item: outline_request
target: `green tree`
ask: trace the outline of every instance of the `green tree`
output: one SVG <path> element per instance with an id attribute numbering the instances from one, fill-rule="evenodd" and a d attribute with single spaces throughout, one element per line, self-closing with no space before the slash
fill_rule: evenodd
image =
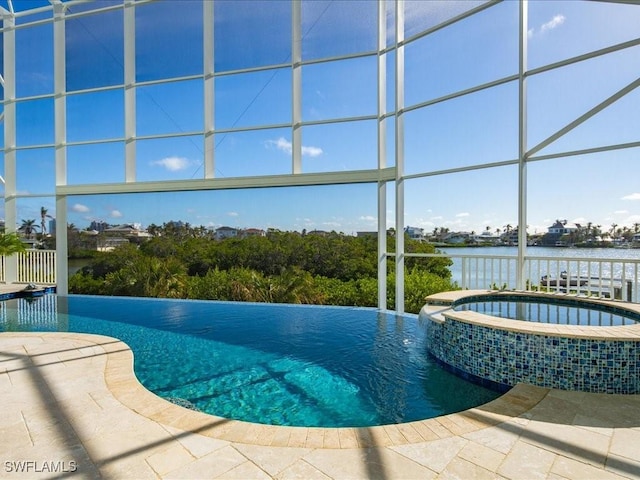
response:
<path id="1" fill-rule="evenodd" d="M 37 225 L 35 225 L 36 221 L 35 219 L 24 220 L 23 218 L 21 226 L 19 227 L 19 231 L 22 231 L 24 235 L 25 235 L 27 239 L 31 239 L 32 234 L 36 231 L 37 227 Z"/>
<path id="2" fill-rule="evenodd" d="M 180 297 L 197 299 L 366 306 L 376 306 L 378 297 L 377 270 L 377 241 L 375 237 L 354 237 L 333 232 L 325 235 L 309 234 L 303 236 L 296 232 L 270 231 L 267 235 L 213 241 L 200 233 L 186 237 L 180 233 L 184 226 L 174 222 L 169 228 L 170 234 L 163 233 L 138 246 L 129 244 L 121 246 L 110 252 L 97 252 L 91 263 L 69 281 L 70 291 L 74 293 L 90 293 L 111 295 Z M 415 298 L 410 305 L 423 304 L 425 295 L 450 288 L 450 258 L 436 257 L 407 257 L 405 264 L 407 271 L 407 298 Z M 407 239 L 404 245 L 408 253 L 439 254 L 434 245 Z M 394 265 L 391 261 L 389 284 L 392 303 Z M 391 237 L 388 244 L 391 251 L 396 245 Z M 423 280 L 412 282 L 412 275 Z M 416 294 L 408 290 L 416 288 Z"/>
<path id="3" fill-rule="evenodd" d="M 5 256 L 10 256 L 16 253 L 20 253 L 26 251 L 26 248 L 24 244 L 16 233 L 2 233 L 0 236 L 0 255 Z"/>
<path id="4" fill-rule="evenodd" d="M 118 295 L 165 298 L 182 298 L 186 296 L 185 286 L 186 282 L 186 272 L 182 263 L 175 259 L 161 259 L 139 255 L 117 271 L 108 273 L 105 277 L 105 289 L 108 295 Z"/>

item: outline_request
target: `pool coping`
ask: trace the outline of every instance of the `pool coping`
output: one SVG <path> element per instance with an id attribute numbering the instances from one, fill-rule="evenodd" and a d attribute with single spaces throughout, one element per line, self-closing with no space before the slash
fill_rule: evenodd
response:
<path id="1" fill-rule="evenodd" d="M 398 446 L 458 436 L 494 426 L 520 416 L 535 406 L 546 397 L 550 389 L 521 384 L 491 402 L 463 411 L 419 421 L 381 426 L 344 428 L 300 427 L 265 425 L 224 418 L 188 409 L 163 399 L 145 388 L 136 377 L 133 368 L 133 353 L 127 344 L 116 338 L 101 335 L 59 332 L 37 332 L 37 336 L 45 338 L 49 336 L 67 340 L 78 340 L 92 343 L 105 351 L 106 361 L 104 377 L 108 389 L 118 401 L 133 411 L 153 421 L 185 431 L 230 442 L 254 445 L 278 447 L 300 447 L 322 449 L 344 449 Z M 25 336 L 25 332 L 3 332 L 0 336 Z"/>
<path id="2" fill-rule="evenodd" d="M 468 297 L 485 296 L 520 296 L 546 298 L 561 298 L 610 307 L 621 310 L 627 310 L 636 314 L 640 314 L 640 304 L 621 301 L 588 297 L 572 294 L 520 291 L 471 290 L 445 292 L 432 295 L 426 298 L 427 303 L 420 312 L 421 317 L 426 317 L 437 323 L 445 322 L 447 318 L 461 322 L 490 327 L 508 331 L 531 334 L 600 340 L 607 340 L 640 341 L 640 323 L 633 325 L 611 326 L 587 326 L 546 324 L 501 318 L 471 311 L 454 311 L 450 306 L 455 302 Z"/>

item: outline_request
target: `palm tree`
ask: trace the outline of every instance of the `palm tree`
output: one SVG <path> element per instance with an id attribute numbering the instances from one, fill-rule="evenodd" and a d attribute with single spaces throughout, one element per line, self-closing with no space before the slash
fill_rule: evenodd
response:
<path id="1" fill-rule="evenodd" d="M 40 210 L 41 222 L 40 226 L 41 230 L 41 234 L 44 236 L 46 232 L 46 218 L 54 218 L 50 215 L 48 215 L 48 210 L 44 207 L 42 206 Z"/>
<path id="2" fill-rule="evenodd" d="M 22 224 L 19 229 L 19 230 L 23 232 L 27 239 L 30 239 L 32 235 L 36 230 L 38 228 L 35 224 L 36 220 L 34 219 L 24 220 L 23 218 L 22 223 Z"/>
<path id="3" fill-rule="evenodd" d="M 0 256 L 9 256 L 18 253 L 24 252 L 26 248 L 24 244 L 16 233 L 8 233 L 6 234 L 0 234 Z"/>

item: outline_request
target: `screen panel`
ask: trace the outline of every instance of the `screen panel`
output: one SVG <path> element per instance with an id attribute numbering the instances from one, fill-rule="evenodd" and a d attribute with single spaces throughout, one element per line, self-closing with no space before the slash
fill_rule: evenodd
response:
<path id="1" fill-rule="evenodd" d="M 201 169 L 204 157 L 203 150 L 204 140 L 202 135 L 186 136 L 140 140 L 136 142 L 136 181 L 176 180 L 181 179 L 202 178 Z"/>
<path id="2" fill-rule="evenodd" d="M 35 148 L 37 149 L 20 150 L 16 152 L 16 188 L 19 194 L 53 194 L 55 190 L 55 150 L 52 148 Z"/>
<path id="3" fill-rule="evenodd" d="M 138 82 L 156 80 L 201 74 L 203 69 L 203 2 L 194 0 L 182 0 L 178 2 L 172 1 L 155 2 L 136 6 L 135 16 L 136 24 L 136 78 Z"/>
<path id="4" fill-rule="evenodd" d="M 517 2 L 503 2 L 461 21 L 407 44 L 405 51 L 405 105 L 409 106 L 506 77 L 517 74 L 519 54 L 517 38 L 519 30 Z"/>
<path id="5" fill-rule="evenodd" d="M 53 71 L 53 23 L 18 29 L 15 32 L 16 49 L 15 53 L 16 63 L 15 67 L 16 85 L 16 94 L 17 98 L 39 95 L 53 94 L 54 90 Z"/>
<path id="6" fill-rule="evenodd" d="M 378 10 L 377 2 L 355 2 L 347 0 L 335 0 L 331 1 L 323 0 L 304 0 L 302 4 L 302 54 L 303 60 L 310 60 L 371 51 L 375 50 L 377 46 L 377 28 Z"/>
<path id="7" fill-rule="evenodd" d="M 510 83 L 411 111 L 405 114 L 405 173 L 410 174 L 517 159 L 518 155 L 518 86 L 516 81 Z"/>
<path id="8" fill-rule="evenodd" d="M 292 112 L 292 77 L 290 69 L 274 69 L 255 72 L 221 76 L 215 79 L 215 128 L 221 129 L 290 123 Z"/>
<path id="9" fill-rule="evenodd" d="M 136 112 L 137 128 L 136 132 L 138 136 L 161 134 L 200 132 L 204 131 L 204 85 L 201 79 L 182 81 L 136 87 Z"/>
<path id="10" fill-rule="evenodd" d="M 306 126 L 302 130 L 302 169 L 304 173 L 373 169 L 377 168 L 377 123 L 374 119 L 369 121 L 347 122 Z"/>
<path id="11" fill-rule="evenodd" d="M 291 129 L 285 128 L 252 131 L 227 133 L 215 135 L 214 139 L 215 145 L 215 168 L 217 177 L 239 177 L 261 175 L 289 174 L 292 170 L 292 156 Z"/>
<path id="12" fill-rule="evenodd" d="M 377 113 L 377 82 L 371 80 L 377 78 L 377 60 L 375 56 L 329 62 L 304 66 L 302 70 L 302 113 L 304 121 L 344 118 L 367 115 L 373 115 Z"/>
<path id="13" fill-rule="evenodd" d="M 119 139 L 124 137 L 124 90 L 116 89 L 67 96 L 67 137 L 70 142 L 110 139 Z"/>
<path id="14" fill-rule="evenodd" d="M 123 11 L 119 9 L 114 11 L 101 12 L 96 14 L 67 19 L 65 23 L 66 51 L 66 91 L 74 91 L 109 86 L 120 85 L 124 84 L 124 40 Z"/>
<path id="15" fill-rule="evenodd" d="M 257 0 L 249 2 L 243 1 L 238 2 L 226 1 L 214 3 L 214 54 L 215 70 L 219 72 L 281 64 L 291 62 L 291 2 L 287 0 Z"/>
<path id="16" fill-rule="evenodd" d="M 69 146 L 67 148 L 67 164 L 68 168 L 67 181 L 67 185 L 110 183 L 117 183 L 125 181 L 125 151 L 124 142 L 111 142 L 104 143 Z"/>
<path id="17" fill-rule="evenodd" d="M 28 146 L 53 144 L 54 140 L 54 103 L 53 98 L 45 98 L 41 99 L 26 101 L 16 103 L 16 138 L 17 146 Z"/>

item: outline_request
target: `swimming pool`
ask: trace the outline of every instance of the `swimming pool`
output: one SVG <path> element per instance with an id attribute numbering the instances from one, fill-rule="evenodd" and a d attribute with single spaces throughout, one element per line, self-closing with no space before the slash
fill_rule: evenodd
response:
<path id="1" fill-rule="evenodd" d="M 134 354 L 134 371 L 142 384 L 157 395 L 217 416 L 273 425 L 340 427 L 370 426 L 406 422 L 438 416 L 470 408 L 494 399 L 499 393 L 468 382 L 440 368 L 427 354 L 424 326 L 418 316 L 400 316 L 367 308 L 325 307 L 154 299 L 48 295 L 35 301 L 9 300 L 0 304 L 0 331 L 66 331 L 103 334 L 121 339 L 130 346 Z"/>
<path id="2" fill-rule="evenodd" d="M 552 303 L 549 299 L 532 296 L 526 296 L 514 297 L 507 299 L 503 296 L 482 295 L 467 297 L 453 303 L 452 306 L 454 311 L 472 311 L 498 317 L 516 320 L 560 325 L 605 326 L 636 325 L 640 319 L 640 314 L 604 305 L 588 304 L 571 299 L 555 298 Z"/>

